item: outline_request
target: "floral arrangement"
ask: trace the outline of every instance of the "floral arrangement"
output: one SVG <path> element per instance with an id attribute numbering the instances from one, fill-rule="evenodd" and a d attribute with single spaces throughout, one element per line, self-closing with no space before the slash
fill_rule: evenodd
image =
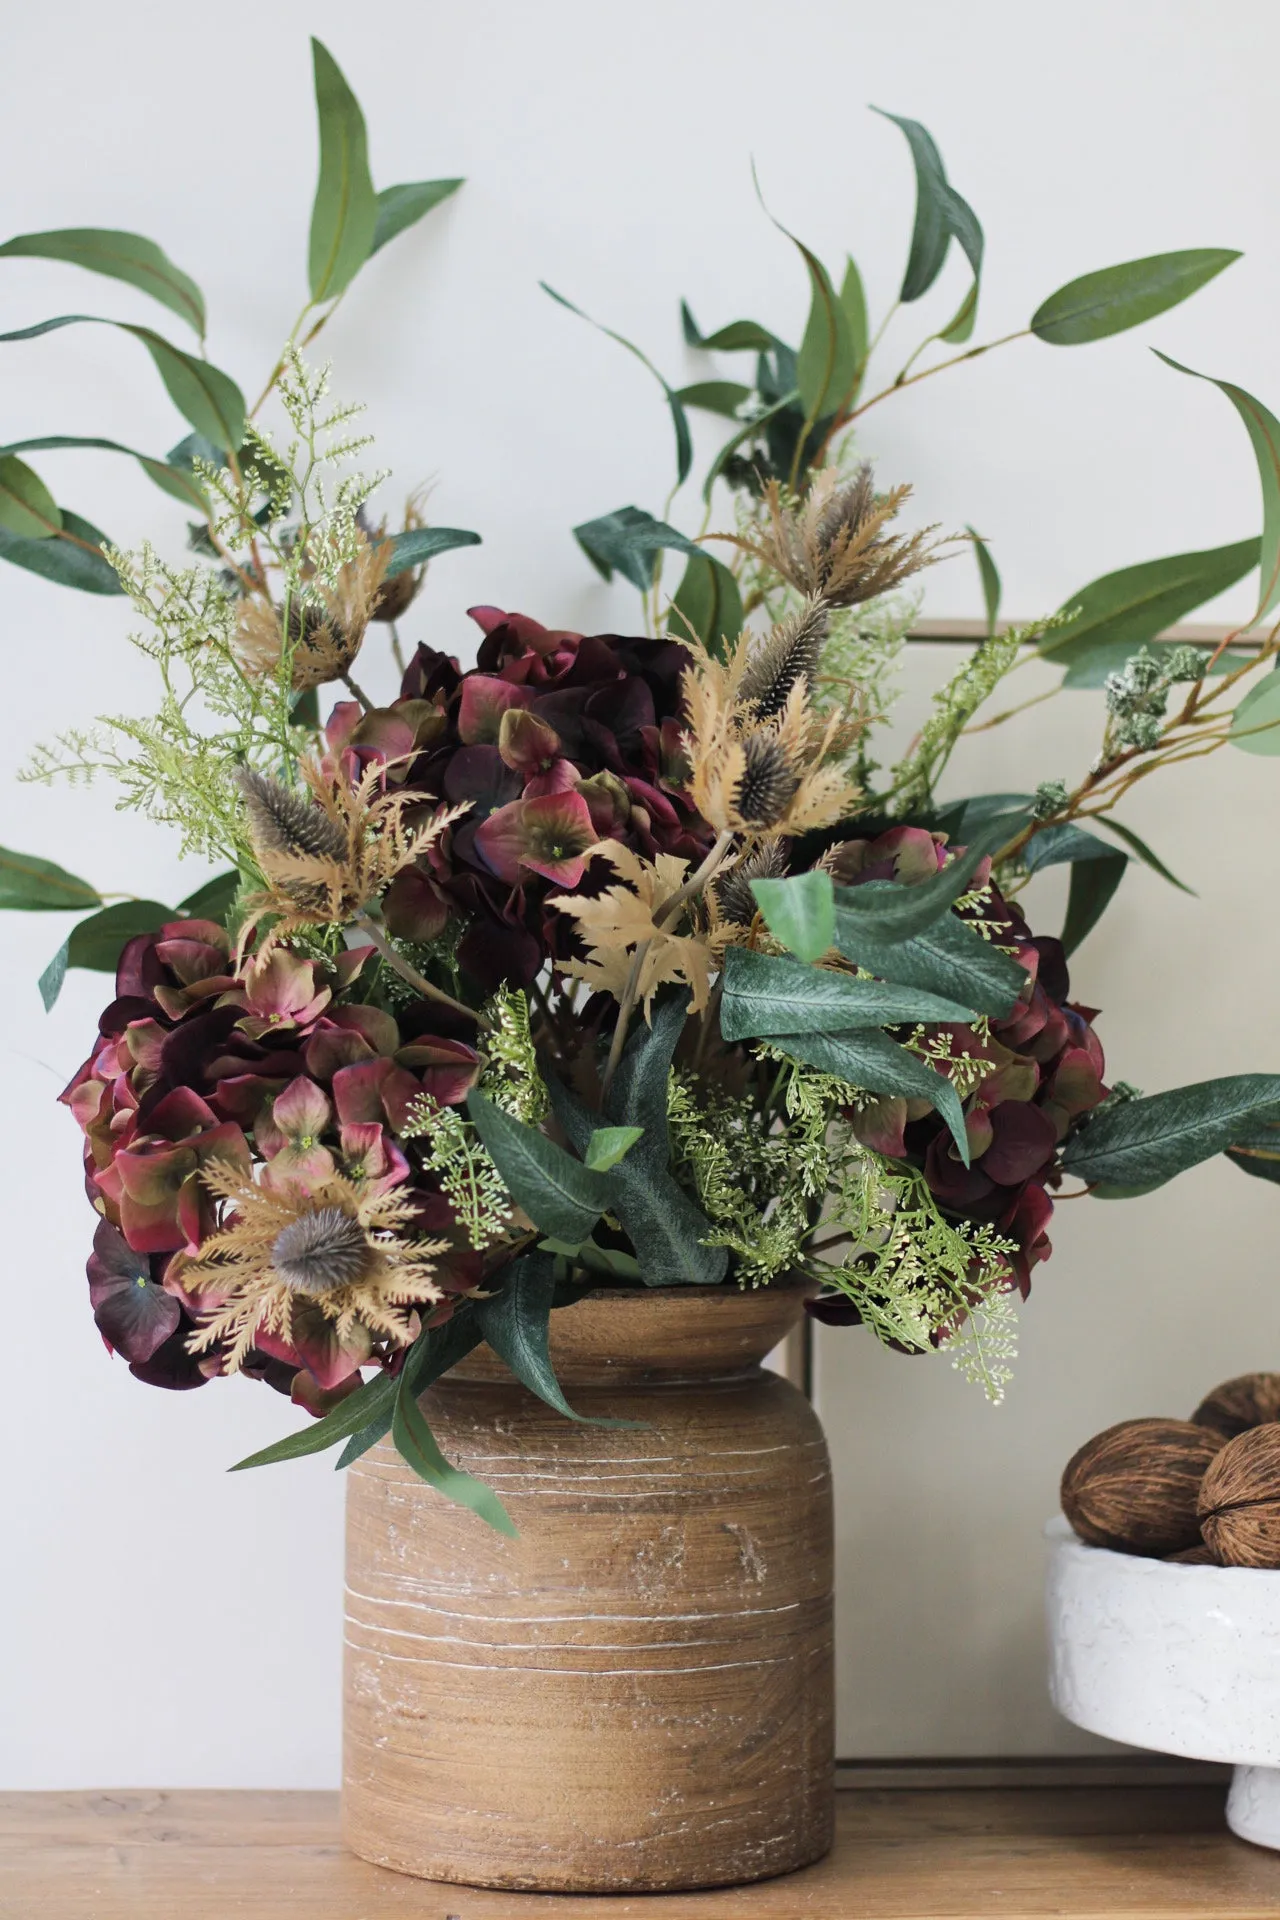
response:
<path id="1" fill-rule="evenodd" d="M 226 374 L 135 326 L 193 433 L 147 473 L 194 512 L 186 561 L 123 552 L 54 499 L 22 454 L 85 440 L 30 442 L 0 454 L 0 556 L 81 590 L 128 594 L 161 686 L 155 713 L 109 718 L 38 753 L 29 777 L 115 778 L 122 797 L 223 870 L 179 905 L 104 896 L 42 856 L 0 854 L 3 904 L 27 910 L 89 906 L 40 982 L 50 1005 L 72 965 L 114 970 L 116 991 L 63 1098 L 82 1129 L 87 1192 L 98 1217 L 87 1273 L 97 1328 L 141 1381 L 176 1389 L 246 1373 L 317 1417 L 245 1466 L 342 1444 L 344 1465 L 387 1434 L 425 1480 L 507 1527 L 495 1495 L 441 1457 L 418 1401 L 423 1389 L 484 1339 L 536 1394 L 571 1415 L 548 1359 L 548 1318 L 587 1287 L 801 1285 L 818 1319 L 859 1324 L 904 1353 L 940 1348 L 998 1399 L 1014 1349 L 1013 1300 L 1028 1293 L 1064 1178 L 1100 1193 L 1143 1191 L 1223 1149 L 1248 1171 L 1277 1178 L 1280 1075 L 1249 1074 L 1146 1097 L 1106 1076 L 1095 1011 L 1073 999 L 1068 964 L 1135 856 L 1173 878 L 1113 809 L 1137 778 L 1223 745 L 1274 752 L 1280 681 L 1265 674 L 1237 705 L 1224 698 L 1278 654 L 1274 629 L 1245 652 L 1154 645 L 1161 628 L 1261 562 L 1260 623 L 1280 596 L 1280 525 L 1228 549 L 1150 562 L 1089 584 L 1032 626 L 998 625 L 999 576 L 973 531 L 990 626 L 899 763 L 884 771 L 875 754 L 917 604 L 910 583 L 949 552 L 935 528 L 901 530 L 909 488 L 882 490 L 849 441 L 867 407 L 973 354 L 983 232 L 918 123 L 900 120 L 915 159 L 919 202 L 900 306 L 928 293 L 955 238 L 972 271 L 965 303 L 884 389 L 865 397 L 873 342 L 852 262 L 840 287 L 801 243 L 812 303 L 799 349 L 751 321 L 685 337 L 698 351 L 754 353 L 755 383 L 661 384 L 676 428 L 678 488 L 692 472 L 691 406 L 731 414 L 735 431 L 709 467 L 697 532 L 629 506 L 575 529 L 593 564 L 631 579 L 645 597 L 644 635 L 586 635 L 481 605 L 475 667 L 400 638 L 430 558 L 479 536 L 426 524 L 418 501 L 393 533 L 371 504 L 386 475 L 358 470 L 368 444 L 304 352 L 370 254 L 461 184 L 440 180 L 373 192 L 360 109 L 331 57 L 315 46 L 322 160 L 311 233 L 311 297 L 254 408 Z M 1104 686 L 1099 754 L 1074 787 L 1052 771 L 1034 794 L 939 798 L 954 743 L 1002 682 L 1035 655 L 1063 661 L 1066 687 Z M 1165 311 L 1235 257 L 1204 251 L 1160 256 L 1088 276 L 1049 296 L 1024 331 L 1054 345 L 1096 340 Z M 203 330 L 199 291 L 150 241 L 77 230 L 19 237 L 0 251 L 68 260 L 143 287 Z M 1065 862 L 1073 873 L 1062 935 L 1034 932 L 1019 902 L 1038 870 Z M 367 648 L 387 634 L 401 683 L 387 703 L 365 692 Z M 1225 382 L 1265 464 L 1280 447 L 1280 423 Z M 660 563 L 674 549 L 686 567 L 668 607 Z M 709 524 L 728 493 L 733 526 Z"/>

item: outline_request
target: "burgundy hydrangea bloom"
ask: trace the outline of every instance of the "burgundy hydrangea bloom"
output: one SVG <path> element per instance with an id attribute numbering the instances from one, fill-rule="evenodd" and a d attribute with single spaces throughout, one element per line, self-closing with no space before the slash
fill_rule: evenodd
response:
<path id="1" fill-rule="evenodd" d="M 950 1036 L 952 1055 L 972 1055 L 990 1063 L 986 1077 L 964 1101 L 971 1165 L 965 1168 L 945 1122 L 923 1102 L 888 1097 L 849 1117 L 858 1137 L 874 1149 L 922 1168 L 932 1192 L 947 1214 L 989 1224 L 1016 1245 L 1011 1258 L 1014 1285 L 1026 1297 L 1032 1268 L 1052 1253 L 1047 1231 L 1053 1208 L 1050 1190 L 1059 1184 L 1058 1150 L 1073 1125 L 1105 1097 L 1103 1052 L 1092 1025 L 1097 1011 L 1070 1002 L 1066 959 L 1059 939 L 1032 934 L 1020 910 L 993 887 L 978 912 L 994 942 L 1012 951 L 1028 977 L 1019 998 L 1004 1016 L 991 1018 L 985 1041 L 966 1025 L 932 1030 Z M 938 871 L 949 855 L 943 838 L 919 828 L 897 827 L 872 840 L 845 842 L 836 856 L 840 883 L 854 886 L 883 878 L 916 885 Z M 989 862 L 974 875 L 974 888 L 989 883 Z"/>
<path id="2" fill-rule="evenodd" d="M 688 799 L 679 715 L 686 650 L 673 640 L 584 635 L 545 628 L 527 617 L 480 606 L 471 613 L 484 632 L 476 670 L 464 676 L 456 661 L 422 645 L 411 660 L 396 702 L 366 714 L 353 702 L 338 703 L 325 730 L 330 756 L 350 756 L 352 770 L 380 759 L 391 785 L 422 792 L 424 806 L 467 803 L 468 811 L 438 848 L 396 878 L 383 902 L 387 925 L 401 938 L 430 941 L 458 911 L 469 921 L 457 958 L 475 987 L 488 992 L 502 981 L 526 986 L 567 937 L 562 918 L 546 909 L 549 894 L 594 885 L 586 857 L 600 839 L 620 839 L 648 859 L 664 851 L 698 862 L 714 838 Z"/>
<path id="3" fill-rule="evenodd" d="M 221 1370 L 217 1354 L 192 1357 L 186 1343 L 198 1323 L 182 1280 L 183 1265 L 218 1223 L 202 1172 L 212 1161 L 240 1169 L 247 1178 L 258 1160 L 264 1184 L 305 1193 L 337 1173 L 370 1183 L 374 1192 L 409 1183 L 425 1235 L 454 1237 L 454 1214 L 430 1176 L 413 1167 L 395 1136 L 424 1093 L 443 1106 L 465 1100 L 480 1066 L 474 1048 L 438 1026 L 426 1002 L 398 1019 L 374 1004 L 334 1004 L 334 995 L 357 979 L 372 949 L 350 950 L 329 967 L 279 947 L 235 977 L 227 933 L 215 924 L 187 920 L 129 941 L 118 965 L 115 998 L 103 1013 L 96 1047 L 62 1095 L 84 1133 L 87 1191 L 101 1217 L 87 1271 L 95 1320 L 109 1348 L 121 1352 L 138 1378 L 169 1387 L 194 1387 Z M 299 1333 L 295 1347 L 272 1341 L 244 1367 L 317 1413 L 360 1380 L 355 1360 L 339 1380 L 327 1348 Z M 477 1285 L 480 1262 L 459 1234 L 435 1277 L 453 1294 Z M 433 1307 L 433 1319 L 447 1318 L 452 1301 Z"/>

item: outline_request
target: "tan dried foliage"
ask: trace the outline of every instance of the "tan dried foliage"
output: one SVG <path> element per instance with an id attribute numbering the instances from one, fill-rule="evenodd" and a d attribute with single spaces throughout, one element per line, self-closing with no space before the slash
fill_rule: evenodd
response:
<path id="1" fill-rule="evenodd" d="M 608 859 L 626 884 L 609 887 L 592 899 L 573 894 L 553 895 L 549 903 L 575 919 L 588 953 L 586 959 L 564 962 L 563 971 L 622 1002 L 638 952 L 644 949 L 633 997 L 641 1002 L 649 1018 L 654 993 L 665 983 L 685 983 L 691 988 L 690 1014 L 697 1014 L 708 1004 L 712 958 L 707 940 L 698 932 L 679 934 L 656 921 L 662 909 L 681 889 L 687 876 L 688 862 L 663 853 L 651 864 L 619 842 L 605 841 L 592 848 L 593 856 Z"/>
<path id="2" fill-rule="evenodd" d="M 938 543 L 931 539 L 937 527 L 928 527 L 910 535 L 888 535 L 885 530 L 912 492 L 910 485 L 897 486 L 884 495 L 876 494 L 872 469 L 865 463 L 850 480 L 843 481 L 833 468 L 817 473 L 803 499 L 797 500 L 774 481 L 764 491 L 767 521 L 755 540 L 739 537 L 736 542 L 798 591 L 835 607 L 854 606 L 892 590 L 936 560 Z"/>
<path id="3" fill-rule="evenodd" d="M 314 588 L 315 596 L 290 609 L 289 624 L 293 639 L 290 683 L 295 691 L 305 691 L 340 678 L 354 663 L 379 600 L 392 551 L 390 541 L 361 537 L 358 554 L 340 568 L 334 585 Z M 237 656 L 248 674 L 264 678 L 278 674 L 284 645 L 282 614 L 269 600 L 251 595 L 241 602 L 234 645 Z"/>

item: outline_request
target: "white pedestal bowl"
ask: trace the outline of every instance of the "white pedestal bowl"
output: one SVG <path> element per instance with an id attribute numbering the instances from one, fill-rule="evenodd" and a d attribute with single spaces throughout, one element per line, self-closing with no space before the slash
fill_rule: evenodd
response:
<path id="1" fill-rule="evenodd" d="M 1045 1528 L 1050 1547 L 1047 1588 L 1051 1696 L 1058 1711 L 1076 1725 L 1111 1739 L 1188 1758 L 1232 1764 L 1235 1770 L 1227 1804 L 1227 1823 L 1236 1834 L 1259 1845 L 1280 1849 L 1280 1571 L 1199 1566 L 1153 1560 L 1090 1547 L 1079 1541 L 1064 1519 L 1056 1519 Z"/>

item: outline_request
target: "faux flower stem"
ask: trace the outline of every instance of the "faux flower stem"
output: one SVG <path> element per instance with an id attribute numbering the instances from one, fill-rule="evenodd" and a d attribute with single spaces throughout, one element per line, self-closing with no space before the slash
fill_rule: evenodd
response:
<path id="1" fill-rule="evenodd" d="M 343 683 L 357 700 L 366 713 L 372 711 L 374 704 L 354 680 L 350 673 L 343 671 L 340 676 Z"/>
<path id="2" fill-rule="evenodd" d="M 464 1015 L 483 1030 L 490 1030 L 490 1023 L 477 1011 L 426 980 L 416 968 L 394 949 L 381 930 L 369 916 L 361 912 L 354 916 L 352 924 L 365 934 L 388 965 L 424 997 Z"/>

